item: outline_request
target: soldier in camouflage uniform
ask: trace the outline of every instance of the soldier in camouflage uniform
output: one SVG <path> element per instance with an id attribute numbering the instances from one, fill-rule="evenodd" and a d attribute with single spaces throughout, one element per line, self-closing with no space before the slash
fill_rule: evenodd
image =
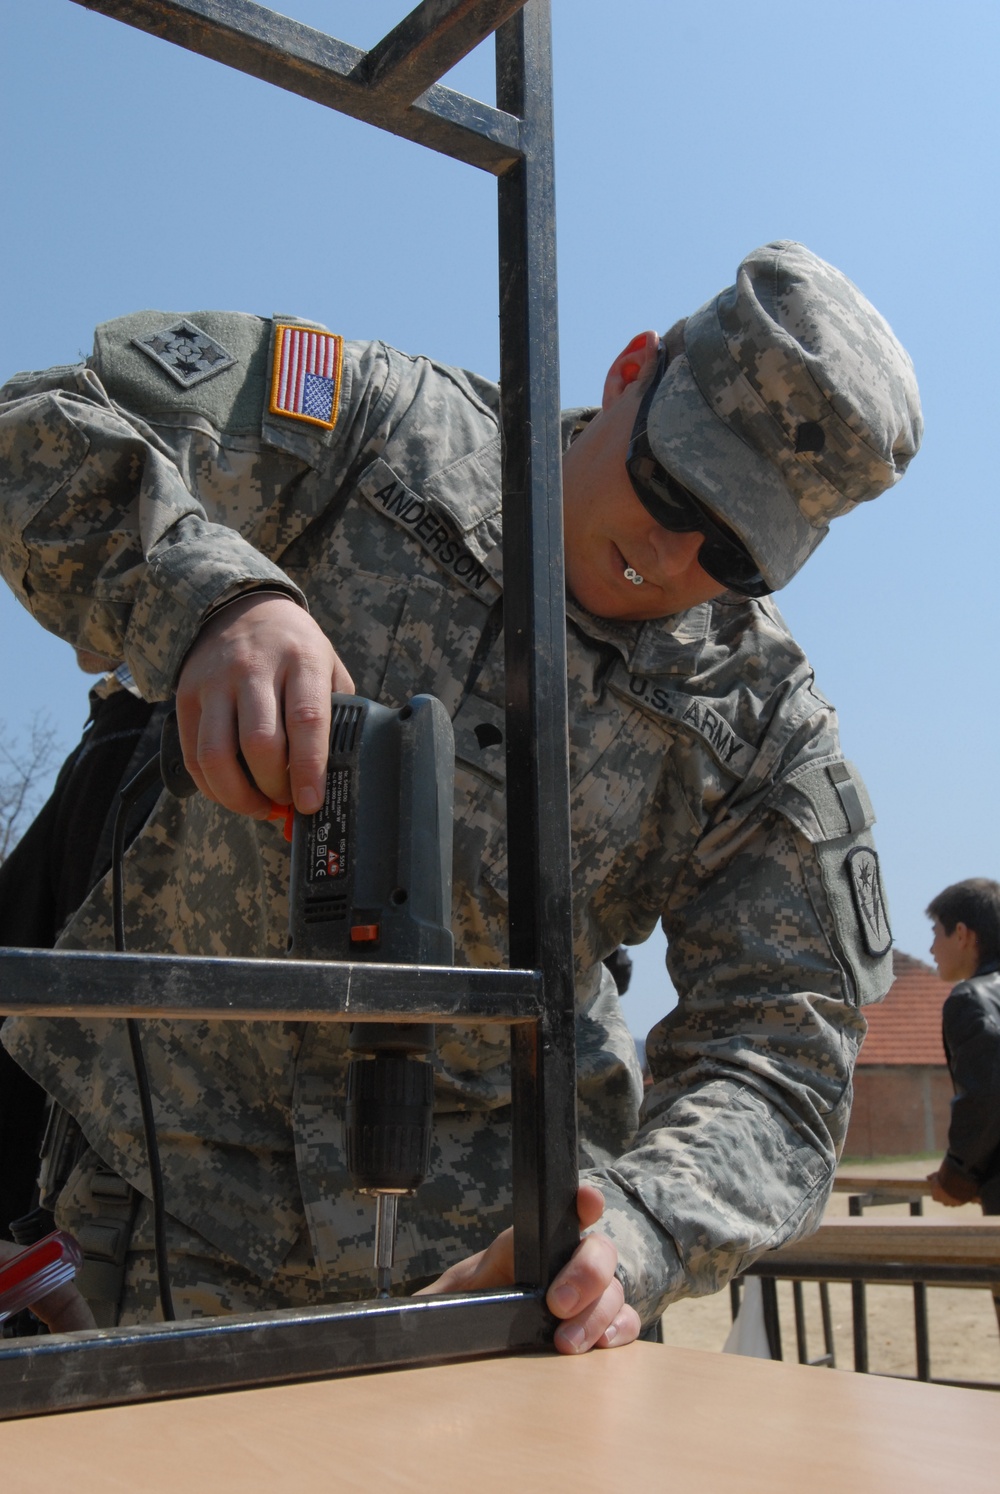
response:
<path id="1" fill-rule="evenodd" d="M 568 416 L 564 467 L 571 786 L 582 1179 L 601 1188 L 605 1211 L 550 1294 L 566 1351 L 626 1341 L 677 1297 L 714 1291 L 756 1257 L 817 1225 L 846 1129 L 863 1007 L 889 987 L 889 938 L 864 784 L 840 753 L 835 716 L 767 593 L 785 584 L 827 533 L 828 521 L 895 483 L 920 442 L 919 404 L 911 363 L 884 321 L 846 278 L 799 245 L 781 241 L 747 256 L 733 285 L 664 337 L 640 333 L 610 367 L 601 409 Z M 88 363 L 14 378 L 2 405 L 2 563 L 7 581 L 45 627 L 129 667 L 147 699 L 176 696 L 186 759 L 203 792 L 183 804 L 165 795 L 127 857 L 127 948 L 204 955 L 281 956 L 285 949 L 288 848 L 264 814 L 269 797 L 312 813 L 320 799 L 330 684 L 398 706 L 418 690 L 436 693 L 453 716 L 456 742 L 454 919 L 458 961 L 484 967 L 504 962 L 506 897 L 498 390 L 470 374 L 288 318 L 150 312 L 103 325 Z M 146 1024 L 179 1311 L 286 1305 L 369 1291 L 373 1211 L 349 1189 L 337 1115 L 346 1055 L 341 1025 L 160 1022 Z M 450 1266 L 446 1282 L 499 1280 L 506 1268 L 503 1241 L 471 1264 L 509 1217 L 507 1033 L 439 1031 L 432 1176 L 401 1214 L 397 1261 L 408 1289 Z M 7 1048 L 79 1121 L 91 1147 L 57 1205 L 59 1223 L 83 1233 L 121 1177 L 149 1197 L 134 1080 L 122 1023 L 17 1019 L 3 1030 Z M 605 957 L 621 942 L 643 941 L 662 917 L 679 1004 L 647 1040 L 653 1083 L 646 1100 Z M 110 892 L 98 887 L 65 929 L 64 948 L 111 948 Z M 125 1320 L 150 1310 L 149 1220 L 140 1205 L 123 1306 Z M 580 1219 L 593 1225 L 601 1205 L 584 1189 Z M 239 768 L 238 740 L 258 788 Z"/>

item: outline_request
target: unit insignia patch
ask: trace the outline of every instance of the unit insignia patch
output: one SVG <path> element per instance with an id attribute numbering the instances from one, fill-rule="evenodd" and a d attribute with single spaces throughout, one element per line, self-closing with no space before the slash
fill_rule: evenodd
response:
<path id="1" fill-rule="evenodd" d="M 133 343 L 175 381 L 180 387 L 187 389 L 233 365 L 237 360 L 216 340 L 186 319 L 181 319 L 170 326 L 141 338 L 134 338 Z"/>
<path id="2" fill-rule="evenodd" d="M 861 935 L 869 952 L 872 956 L 882 956 L 890 948 L 892 940 L 881 882 L 877 853 L 869 847 L 856 847 L 847 855 L 846 864 Z"/>

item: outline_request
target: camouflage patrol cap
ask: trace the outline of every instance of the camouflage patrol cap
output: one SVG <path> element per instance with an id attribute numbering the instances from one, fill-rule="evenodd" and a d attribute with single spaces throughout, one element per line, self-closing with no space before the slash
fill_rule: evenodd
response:
<path id="1" fill-rule="evenodd" d="M 831 519 L 874 497 L 898 481 L 918 448 L 923 425 L 913 364 L 885 321 L 846 276 L 796 242 L 776 241 L 751 252 L 738 267 L 736 283 L 702 306 L 684 325 L 684 353 L 670 360 L 648 416 L 648 439 L 658 461 L 739 535 L 772 588 L 784 587 L 825 536 Z"/>

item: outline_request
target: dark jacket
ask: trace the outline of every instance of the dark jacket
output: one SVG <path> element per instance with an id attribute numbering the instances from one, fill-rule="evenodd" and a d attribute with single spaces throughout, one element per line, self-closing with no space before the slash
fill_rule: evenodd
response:
<path id="1" fill-rule="evenodd" d="M 943 1040 L 954 1089 L 943 1182 L 954 1196 L 980 1197 L 985 1214 L 1000 1214 L 1000 961 L 982 967 L 975 976 L 954 986 L 943 1007 Z"/>

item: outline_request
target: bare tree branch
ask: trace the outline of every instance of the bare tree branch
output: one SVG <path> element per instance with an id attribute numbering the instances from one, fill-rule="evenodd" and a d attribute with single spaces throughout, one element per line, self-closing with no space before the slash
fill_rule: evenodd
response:
<path id="1" fill-rule="evenodd" d="M 55 728 L 46 712 L 40 711 L 35 713 L 25 735 L 13 738 L 0 723 L 0 864 L 9 855 L 50 790 L 53 771 L 64 756 Z"/>

